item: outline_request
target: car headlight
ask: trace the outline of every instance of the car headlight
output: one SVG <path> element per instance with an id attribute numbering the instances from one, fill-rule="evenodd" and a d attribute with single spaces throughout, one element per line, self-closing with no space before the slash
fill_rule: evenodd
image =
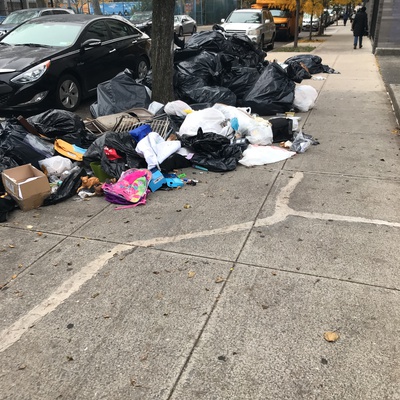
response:
<path id="1" fill-rule="evenodd" d="M 251 29 L 253 30 L 248 30 L 247 33 L 247 35 L 258 35 L 259 33 L 260 32 L 256 29 Z"/>
<path id="2" fill-rule="evenodd" d="M 36 81 L 42 77 L 45 73 L 49 67 L 51 63 L 50 60 L 48 60 L 44 62 L 33 67 L 19 75 L 11 79 L 12 83 L 22 84 L 31 83 Z"/>

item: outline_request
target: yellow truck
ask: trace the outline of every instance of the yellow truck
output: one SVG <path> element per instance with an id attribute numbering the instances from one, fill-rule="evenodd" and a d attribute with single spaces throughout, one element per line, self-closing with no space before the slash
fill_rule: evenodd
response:
<path id="1" fill-rule="evenodd" d="M 257 0 L 256 3 L 251 6 L 253 8 L 261 8 L 265 7 L 269 9 L 273 17 L 276 28 L 276 35 L 282 39 L 289 40 L 293 38 L 295 33 L 296 25 L 296 11 L 291 5 L 282 3 L 282 1 L 266 0 Z M 299 15 L 298 28 L 298 32 L 301 32 L 303 14 L 301 11 Z"/>

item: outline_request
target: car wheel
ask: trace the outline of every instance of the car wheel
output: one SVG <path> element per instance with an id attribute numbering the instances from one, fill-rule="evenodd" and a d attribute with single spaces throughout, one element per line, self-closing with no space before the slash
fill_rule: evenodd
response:
<path id="1" fill-rule="evenodd" d="M 56 94 L 56 100 L 57 104 L 60 108 L 65 110 L 72 111 L 76 110 L 80 104 L 82 96 L 81 88 L 79 82 L 74 76 L 70 75 L 63 75 L 59 80 L 57 87 Z"/>
<path id="2" fill-rule="evenodd" d="M 192 35 L 196 33 L 197 31 L 197 27 L 195 26 L 193 26 L 192 33 Z"/>
<path id="3" fill-rule="evenodd" d="M 271 43 L 270 41 L 268 48 L 269 46 L 269 50 L 273 50 L 274 49 L 275 35 L 274 35 L 271 40 Z"/>
<path id="4" fill-rule="evenodd" d="M 179 30 L 178 36 L 182 37 L 183 35 L 183 27 L 180 27 Z"/>
<path id="5" fill-rule="evenodd" d="M 149 70 L 149 64 L 147 60 L 142 56 L 140 56 L 137 60 L 135 64 L 135 66 L 133 72 L 134 77 L 138 79 L 143 79 L 147 74 Z"/>

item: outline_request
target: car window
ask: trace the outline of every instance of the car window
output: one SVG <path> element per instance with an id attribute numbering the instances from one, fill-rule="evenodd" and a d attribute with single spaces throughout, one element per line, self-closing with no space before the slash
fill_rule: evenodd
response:
<path id="1" fill-rule="evenodd" d="M 38 16 L 39 14 L 38 10 L 32 11 L 26 10 L 28 11 L 11 13 L 3 22 L 3 24 L 19 24 L 33 18 Z"/>
<path id="2" fill-rule="evenodd" d="M 227 22 L 234 23 L 248 23 L 261 22 L 261 14 L 258 12 L 233 12 L 228 19 Z"/>
<path id="3" fill-rule="evenodd" d="M 69 12 L 65 10 L 53 10 L 53 14 L 57 15 L 60 14 L 69 14 Z"/>
<path id="4" fill-rule="evenodd" d="M 52 11 L 50 10 L 45 10 L 47 11 L 42 11 L 40 15 L 42 16 L 51 15 L 52 13 Z"/>
<path id="5" fill-rule="evenodd" d="M 81 30 L 81 26 L 73 24 L 48 22 L 49 21 L 36 23 L 37 20 L 32 20 L 36 22 L 34 23 L 29 22 L 18 27 L 11 31 L 2 41 L 6 43 L 16 45 L 31 44 L 35 44 L 48 46 L 61 47 L 69 46 L 75 42 Z"/>
<path id="6" fill-rule="evenodd" d="M 108 35 L 108 31 L 106 25 L 103 21 L 95 21 L 87 27 L 82 37 L 82 41 L 85 41 L 89 39 L 98 39 L 102 41 L 102 42 L 110 39 Z"/>
<path id="7" fill-rule="evenodd" d="M 122 22 L 118 21 L 114 20 L 116 21 L 107 21 L 107 23 L 110 29 L 112 38 L 119 38 L 129 36 L 131 36 L 138 33 L 134 28 Z"/>

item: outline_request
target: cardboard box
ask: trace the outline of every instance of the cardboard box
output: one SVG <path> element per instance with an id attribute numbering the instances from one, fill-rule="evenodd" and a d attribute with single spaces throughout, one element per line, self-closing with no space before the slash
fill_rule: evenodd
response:
<path id="1" fill-rule="evenodd" d="M 51 190 L 48 179 L 44 173 L 30 164 L 20 166 L 2 171 L 2 179 L 5 189 L 16 202 L 23 211 L 27 211 L 39 207 L 43 204 L 44 199 L 50 195 Z"/>

